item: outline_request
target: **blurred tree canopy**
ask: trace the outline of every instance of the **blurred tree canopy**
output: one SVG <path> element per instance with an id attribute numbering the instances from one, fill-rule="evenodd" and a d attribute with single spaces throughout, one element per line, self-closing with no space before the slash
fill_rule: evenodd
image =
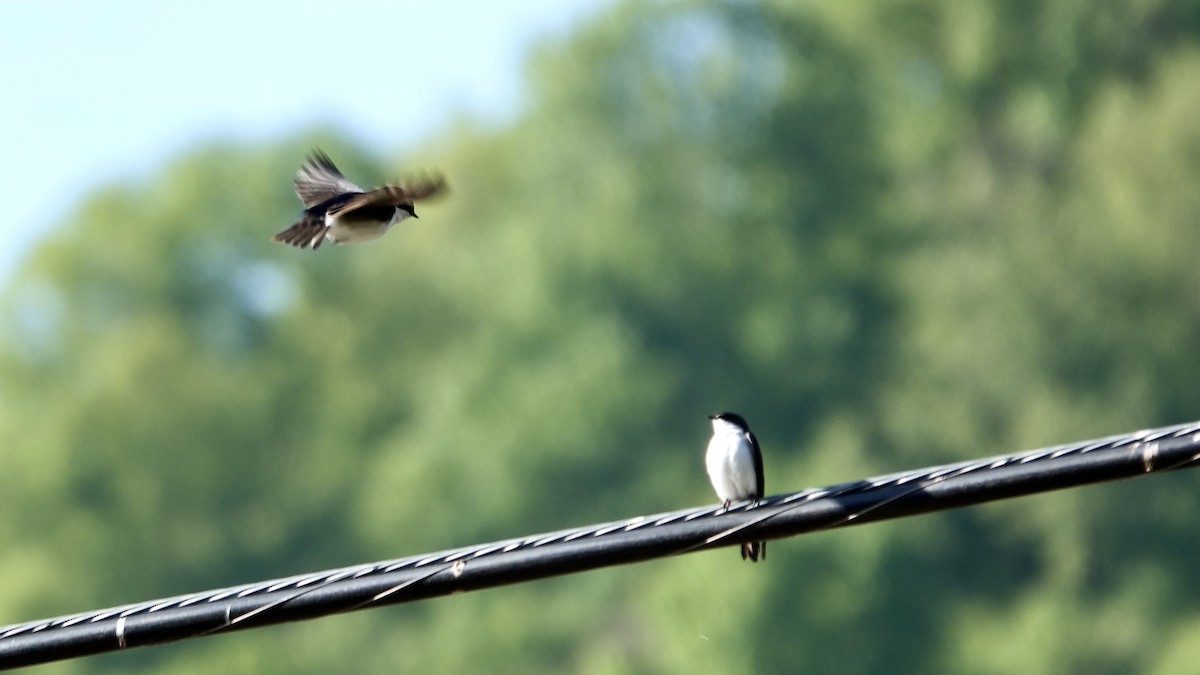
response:
<path id="1" fill-rule="evenodd" d="M 850 2 L 621 3 L 532 56 L 526 110 L 501 130 L 462 125 L 388 163 L 330 131 L 254 148 L 220 144 L 184 155 L 147 182 L 99 188 L 29 259 L 4 292 L 0 331 L 0 432 L 6 488 L 0 492 L 1 623 L 5 623 L 715 501 L 701 467 L 710 411 L 742 411 L 764 443 L 769 493 L 1197 418 L 1200 407 L 1200 278 L 1193 258 L 1200 247 L 1200 6 L 1191 0 L 1014 2 L 916 0 Z M 741 565 L 732 549 L 212 639 L 58 664 L 43 672 L 283 672 L 376 671 L 1177 673 L 1200 660 L 1196 475 L 1184 473 L 781 541 L 765 565 Z M 380 181 L 410 166 L 440 166 L 452 180 L 452 195 L 375 244 L 298 252 L 266 241 L 298 213 L 289 178 L 311 145 L 324 147 L 351 178 Z"/>

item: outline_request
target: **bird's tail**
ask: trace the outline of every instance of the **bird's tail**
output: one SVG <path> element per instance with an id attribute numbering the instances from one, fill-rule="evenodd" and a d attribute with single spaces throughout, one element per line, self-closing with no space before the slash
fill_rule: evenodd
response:
<path id="1" fill-rule="evenodd" d="M 748 558 L 753 562 L 757 562 L 761 559 L 765 561 L 766 553 L 766 541 L 760 541 L 758 542 L 749 542 L 741 544 L 741 555 L 743 560 Z"/>
<path id="2" fill-rule="evenodd" d="M 279 242 L 303 248 L 317 249 L 324 240 L 328 228 L 324 222 L 324 217 L 305 216 L 288 228 L 278 233 L 272 237 L 272 241 Z"/>

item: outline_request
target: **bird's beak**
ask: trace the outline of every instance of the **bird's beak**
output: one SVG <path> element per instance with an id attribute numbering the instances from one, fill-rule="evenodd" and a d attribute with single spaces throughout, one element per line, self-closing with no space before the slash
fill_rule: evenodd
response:
<path id="1" fill-rule="evenodd" d="M 414 212 L 412 215 L 413 218 L 419 218 L 419 216 Z"/>
<path id="2" fill-rule="evenodd" d="M 714 420 L 718 417 L 715 415 L 709 415 L 707 419 Z"/>

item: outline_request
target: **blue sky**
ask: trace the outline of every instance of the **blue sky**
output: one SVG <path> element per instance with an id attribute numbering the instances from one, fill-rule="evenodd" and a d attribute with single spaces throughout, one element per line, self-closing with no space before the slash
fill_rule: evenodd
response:
<path id="1" fill-rule="evenodd" d="M 0 248 L 0 278 L 90 190 L 112 182 L 144 176 L 173 155 L 208 139 L 274 140 L 317 124 L 334 126 L 386 154 L 437 129 L 454 115 L 465 112 L 479 118 L 502 120 L 519 109 L 523 60 L 531 44 L 557 35 L 611 3 L 607 0 L 541 0 L 402 2 L 354 0 L 336 2 L 216 0 L 194 3 L 137 0 L 103 2 L 41 0 L 0 4 L 0 68 L 5 90 L 0 137 L 6 157 L 0 168 L 0 203 L 6 204 L 5 245 Z"/>

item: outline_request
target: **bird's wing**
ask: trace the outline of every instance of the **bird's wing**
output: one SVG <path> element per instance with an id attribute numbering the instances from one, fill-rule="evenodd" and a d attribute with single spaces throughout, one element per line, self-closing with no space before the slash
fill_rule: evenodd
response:
<path id="1" fill-rule="evenodd" d="M 759 444 L 753 433 L 747 430 L 746 435 L 750 443 L 756 478 L 756 492 L 753 498 L 756 502 L 765 496 L 765 486 L 762 456 Z M 753 562 L 766 559 L 766 541 L 742 543 L 741 552 L 743 560 L 748 558 Z"/>
<path id="2" fill-rule="evenodd" d="M 325 153 L 315 149 L 306 162 L 298 171 L 295 181 L 295 192 L 307 209 L 345 193 L 361 193 L 362 189 L 345 178 Z"/>
<path id="3" fill-rule="evenodd" d="M 336 216 L 366 207 L 377 206 L 387 206 L 396 207 L 436 195 L 445 188 L 445 180 L 439 175 L 420 179 L 403 185 L 386 185 L 375 189 L 350 196 L 345 202 L 329 210 L 330 214 Z"/>
<path id="4" fill-rule="evenodd" d="M 426 174 L 419 178 L 415 178 L 405 183 L 402 188 L 409 200 L 420 200 L 435 196 L 446 189 L 446 183 L 442 174 Z"/>
<path id="5" fill-rule="evenodd" d="M 746 434 L 750 443 L 756 478 L 756 492 L 753 499 L 761 499 L 764 495 L 764 490 L 765 486 L 762 455 L 758 441 L 752 432 L 747 431 Z"/>

